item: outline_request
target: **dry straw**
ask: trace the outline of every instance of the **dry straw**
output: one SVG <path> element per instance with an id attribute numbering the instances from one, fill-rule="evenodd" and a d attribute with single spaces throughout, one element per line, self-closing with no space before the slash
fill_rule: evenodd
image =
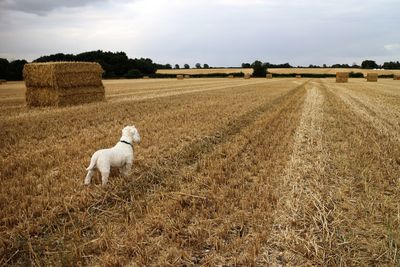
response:
<path id="1" fill-rule="evenodd" d="M 28 106 L 62 106 L 86 103 L 105 100 L 105 91 L 102 82 L 102 75 L 103 71 L 101 67 L 98 63 L 77 62 L 50 62 L 48 63 L 33 63 L 25 65 L 23 72 L 25 83 L 27 89 L 26 94 L 26 101 Z"/>
<path id="2" fill-rule="evenodd" d="M 336 75 L 336 82 L 339 83 L 346 83 L 348 82 L 349 74 L 348 72 L 337 72 Z"/>
<path id="3" fill-rule="evenodd" d="M 394 80 L 400 80 L 400 75 L 394 75 Z"/>
<path id="4" fill-rule="evenodd" d="M 251 74 L 247 73 L 244 75 L 244 79 L 250 79 L 251 78 Z"/>
<path id="5" fill-rule="evenodd" d="M 378 74 L 376 73 L 368 73 L 366 78 L 368 82 L 377 82 L 378 80 Z"/>
<path id="6" fill-rule="evenodd" d="M 273 77 L 271 73 L 267 74 L 266 75 L 267 80 L 268 79 L 272 79 Z"/>
<path id="7" fill-rule="evenodd" d="M 184 79 L 184 76 L 182 75 L 177 75 L 177 79 L 180 80 Z"/>

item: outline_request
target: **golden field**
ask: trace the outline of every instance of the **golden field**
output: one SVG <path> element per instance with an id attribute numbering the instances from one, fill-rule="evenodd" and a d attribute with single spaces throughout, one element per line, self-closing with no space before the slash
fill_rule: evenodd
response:
<path id="1" fill-rule="evenodd" d="M 380 75 L 388 75 L 395 74 L 400 75 L 400 70 L 373 70 L 350 68 L 269 68 L 267 72 L 278 74 L 293 74 L 291 73 L 300 74 L 335 74 L 338 72 L 348 72 L 363 73 L 365 77 L 367 73 L 377 73 Z M 252 73 L 254 69 L 250 68 L 213 68 L 211 69 L 163 69 L 157 70 L 157 73 L 162 74 L 199 74 L 222 73 L 241 73 L 239 72 L 248 73 Z"/>
<path id="2" fill-rule="evenodd" d="M 350 79 L 350 83 L 336 84 L 334 79 L 156 79 L 104 81 L 106 92 L 106 102 L 59 108 L 27 108 L 25 104 L 25 86 L 20 82 L 0 84 L 0 265 L 69 266 L 83 265 L 96 266 L 190 266 L 195 265 L 220 266 L 397 266 L 400 262 L 400 81 L 380 79 L 377 83 L 368 83 L 363 79 Z M 135 160 L 132 174 L 125 178 L 115 173 L 106 187 L 101 187 L 98 175 L 90 186 L 82 185 L 90 157 L 97 149 L 113 146 L 119 140 L 122 127 L 134 123 L 142 137 L 142 144 L 135 146 Z"/>

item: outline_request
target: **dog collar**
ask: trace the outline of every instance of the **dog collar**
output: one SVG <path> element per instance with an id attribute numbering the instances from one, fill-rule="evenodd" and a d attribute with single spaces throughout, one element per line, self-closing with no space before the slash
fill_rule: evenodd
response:
<path id="1" fill-rule="evenodd" d="M 127 144 L 131 146 L 132 146 L 132 144 L 126 141 L 122 140 L 119 141 L 126 144 Z"/>

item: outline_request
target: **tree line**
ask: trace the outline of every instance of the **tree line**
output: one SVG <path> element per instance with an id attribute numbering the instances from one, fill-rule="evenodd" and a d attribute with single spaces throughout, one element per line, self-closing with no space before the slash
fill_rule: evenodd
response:
<path id="1" fill-rule="evenodd" d="M 154 62 L 149 58 L 139 58 L 131 59 L 123 52 L 107 52 L 100 50 L 81 53 L 76 55 L 59 53 L 40 57 L 32 62 L 70 61 L 97 62 L 102 66 L 104 72 L 102 77 L 107 79 L 116 78 L 140 78 L 144 76 L 156 76 L 155 74 L 158 69 L 172 69 L 172 64 L 159 64 Z M 29 62 L 25 60 L 16 60 L 10 61 L 0 57 L 0 79 L 13 80 L 23 80 L 22 71 L 25 64 Z M 335 64 L 329 67 L 334 68 L 357 68 L 372 69 L 376 68 L 395 69 L 400 69 L 400 62 L 386 62 L 379 66 L 374 60 L 364 60 L 360 66 L 354 64 L 350 66 L 346 64 Z M 254 72 L 253 76 L 265 76 L 267 68 L 294 68 L 289 63 L 279 64 L 272 64 L 268 62 L 264 63 L 258 60 L 252 63 L 242 63 L 242 68 L 253 68 Z M 194 67 L 207 69 L 211 67 L 207 64 L 196 63 Z M 328 67 L 325 63 L 323 66 L 309 65 L 308 68 L 326 68 Z M 190 69 L 190 64 L 184 64 L 183 69 Z M 179 64 L 175 64 L 173 68 L 177 69 L 181 68 Z"/>

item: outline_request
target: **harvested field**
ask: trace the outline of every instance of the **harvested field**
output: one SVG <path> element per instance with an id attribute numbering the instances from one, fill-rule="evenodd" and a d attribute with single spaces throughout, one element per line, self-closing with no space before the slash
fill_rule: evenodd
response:
<path id="1" fill-rule="evenodd" d="M 334 79 L 190 79 L 152 79 L 104 81 L 107 101 L 72 107 L 27 109 L 24 102 L 25 89 L 23 83 L 9 82 L 0 86 L 0 165 L 0 265 L 84 265 L 113 266 L 118 265 L 163 266 L 201 265 L 255 266 L 374 266 L 378 265 L 395 266 L 400 264 L 400 93 L 397 81 L 380 79 L 377 83 L 367 83 L 362 79 L 350 79 L 350 83 L 336 84 Z M 134 123 L 142 136 L 142 143 L 135 147 L 135 160 L 132 174 L 125 178 L 115 173 L 107 187 L 101 187 L 98 175 L 91 186 L 82 186 L 91 154 L 97 149 L 112 146 L 118 141 L 123 126 Z"/>

